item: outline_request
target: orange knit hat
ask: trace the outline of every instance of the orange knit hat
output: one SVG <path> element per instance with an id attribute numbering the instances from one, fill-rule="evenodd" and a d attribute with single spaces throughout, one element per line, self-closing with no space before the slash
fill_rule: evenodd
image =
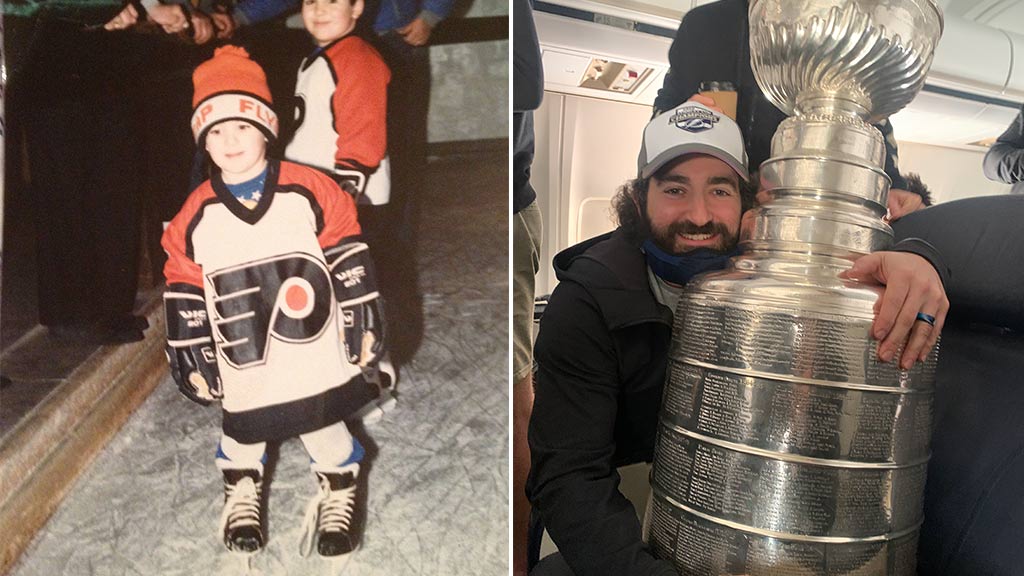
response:
<path id="1" fill-rule="evenodd" d="M 278 131 L 278 119 L 272 108 L 272 99 L 263 69 L 255 62 L 250 59 L 247 50 L 237 46 L 227 45 L 217 49 L 211 59 L 199 65 L 193 74 L 194 92 L 191 125 L 196 142 L 201 146 L 208 130 L 212 125 L 227 120 L 242 120 L 250 122 L 263 131 L 271 139 L 276 138 Z"/>

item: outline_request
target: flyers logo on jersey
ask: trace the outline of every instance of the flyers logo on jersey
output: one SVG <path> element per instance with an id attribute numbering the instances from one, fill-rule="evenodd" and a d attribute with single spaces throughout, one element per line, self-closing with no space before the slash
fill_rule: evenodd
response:
<path id="1" fill-rule="evenodd" d="M 304 342 L 316 339 L 323 333 L 335 308 L 329 273 L 323 263 L 306 254 L 293 253 L 210 274 L 208 280 L 213 289 L 214 326 L 220 343 L 218 347 L 228 363 L 239 369 L 264 363 L 271 338 L 289 342 Z"/>

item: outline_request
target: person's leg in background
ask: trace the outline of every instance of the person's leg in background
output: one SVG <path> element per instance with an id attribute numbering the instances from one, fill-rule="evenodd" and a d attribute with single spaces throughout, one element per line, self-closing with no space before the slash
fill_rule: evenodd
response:
<path id="1" fill-rule="evenodd" d="M 535 276 L 539 268 L 539 256 L 542 233 L 542 221 L 539 207 L 535 201 L 512 215 L 513 244 L 513 434 L 513 572 L 516 576 L 525 575 L 527 570 L 526 553 L 530 506 L 525 495 L 525 486 L 530 467 L 530 453 L 527 441 L 527 431 L 533 403 L 532 356 Z"/>
<path id="2" fill-rule="evenodd" d="M 400 319 L 402 330 L 391 332 L 391 359 L 400 366 L 408 362 L 417 349 L 422 338 L 423 324 L 422 298 L 418 290 L 418 276 L 416 265 L 419 194 L 425 186 L 427 127 L 430 93 L 430 69 L 429 48 L 425 46 L 411 46 L 397 33 L 389 32 L 377 38 L 376 46 L 393 74 L 388 89 L 387 122 L 387 148 L 391 166 L 390 202 L 383 206 L 360 206 L 360 221 L 368 238 L 377 268 L 380 285 L 388 307 L 386 311 L 389 318 Z"/>
<path id="3" fill-rule="evenodd" d="M 109 100 L 84 98 L 33 113 L 27 121 L 30 174 L 37 205 L 39 312 L 40 323 L 56 329 L 58 334 L 92 341 L 107 343 L 135 341 L 142 338 L 141 325 L 132 315 L 137 285 L 139 233 L 139 206 L 137 182 L 131 171 L 137 169 L 128 118 L 109 114 Z"/>
<path id="4" fill-rule="evenodd" d="M 85 281 L 82 271 L 85 255 L 82 205 L 86 202 L 79 190 L 86 179 L 85 158 L 78 152 L 82 147 L 80 140 L 86 137 L 80 124 L 85 121 L 80 106 L 70 102 L 57 102 L 27 107 L 24 119 L 30 182 L 35 215 L 38 276 L 37 283 L 40 324 L 57 331 L 82 325 L 86 322 L 79 304 Z"/>
<path id="5" fill-rule="evenodd" d="M 126 114 L 104 114 L 97 110 L 95 134 L 97 141 L 91 146 L 97 160 L 92 166 L 92 198 L 87 208 L 90 218 L 88 235 L 94 239 L 91 285 L 88 289 L 97 295 L 92 304 L 96 308 L 101 331 L 114 341 L 133 341 L 143 338 L 141 329 L 148 325 L 144 320 L 133 315 L 138 282 L 141 230 L 141 187 L 137 172 L 139 163 L 138 144 L 134 138 L 133 119 Z M 108 111 L 114 102 L 108 101 L 103 109 Z"/>
<path id="6" fill-rule="evenodd" d="M 111 36 L 82 32 L 81 26 L 61 16 L 65 13 L 56 8 L 51 12 L 41 12 L 30 47 L 29 70 L 22 79 L 26 109 L 25 119 L 29 180 L 36 204 L 38 267 L 39 319 L 55 335 L 92 343 L 116 343 L 142 340 L 145 321 L 132 315 L 136 296 L 139 250 L 139 200 L 138 157 L 132 113 L 124 107 L 132 65 L 113 45 Z"/>

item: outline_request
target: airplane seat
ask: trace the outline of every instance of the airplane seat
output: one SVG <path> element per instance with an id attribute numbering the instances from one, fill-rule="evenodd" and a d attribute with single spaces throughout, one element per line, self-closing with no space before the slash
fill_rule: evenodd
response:
<path id="1" fill-rule="evenodd" d="M 897 238 L 919 237 L 935 245 L 952 272 L 946 290 L 951 306 L 942 336 L 936 379 L 932 447 L 925 493 L 925 516 L 919 539 L 918 576 L 973 576 L 1018 574 L 1024 570 L 1024 546 L 1020 545 L 1020 534 L 1024 529 L 1024 399 L 1024 228 L 1024 197 L 1007 195 L 970 198 L 946 203 L 913 213 L 892 224 Z"/>
<path id="2" fill-rule="evenodd" d="M 612 197 L 589 197 L 582 200 L 577 211 L 577 227 L 575 240 L 572 244 L 589 239 L 613 230 L 616 228 L 611 201 Z"/>

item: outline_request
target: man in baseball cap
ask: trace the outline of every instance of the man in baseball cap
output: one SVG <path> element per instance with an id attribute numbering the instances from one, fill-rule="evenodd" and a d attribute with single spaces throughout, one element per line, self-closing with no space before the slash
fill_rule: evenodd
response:
<path id="1" fill-rule="evenodd" d="M 692 100 L 655 116 L 644 129 L 636 179 L 622 186 L 612 201 L 619 224 L 618 229 L 569 248 L 554 257 L 554 268 L 559 281 L 544 312 L 535 345 L 535 402 L 528 432 L 532 463 L 527 489 L 534 510 L 560 551 L 545 558 L 530 572 L 531 576 L 645 575 L 676 576 L 672 562 L 655 557 L 643 542 L 636 509 L 619 490 L 618 467 L 652 460 L 672 333 L 674 304 L 694 274 L 723 268 L 737 250 L 742 213 L 753 204 L 755 187 L 749 182 L 745 149 L 738 125 L 717 109 Z M 907 337 L 909 327 L 902 324 L 903 309 L 917 311 L 928 293 L 942 291 L 938 271 L 924 258 L 910 253 L 882 252 L 862 257 L 846 275 L 889 284 L 876 322 L 880 356 L 887 362 Z"/>

